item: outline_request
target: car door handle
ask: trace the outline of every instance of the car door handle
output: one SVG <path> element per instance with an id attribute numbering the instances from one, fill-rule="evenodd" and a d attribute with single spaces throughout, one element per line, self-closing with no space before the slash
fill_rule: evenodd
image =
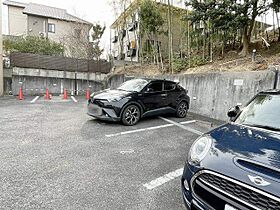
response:
<path id="1" fill-rule="evenodd" d="M 166 94 L 161 94 L 162 97 L 166 97 L 168 95 Z"/>

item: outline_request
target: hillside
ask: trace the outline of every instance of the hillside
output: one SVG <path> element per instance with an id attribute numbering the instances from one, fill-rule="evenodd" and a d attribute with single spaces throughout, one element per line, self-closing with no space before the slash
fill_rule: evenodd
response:
<path id="1" fill-rule="evenodd" d="M 248 55 L 247 57 L 240 57 L 237 51 L 229 51 L 226 53 L 224 58 L 217 56 L 214 57 L 214 62 L 191 68 L 186 69 L 179 72 L 180 74 L 203 73 L 215 72 L 242 71 L 257 71 L 266 70 L 269 66 L 274 65 L 280 65 L 280 43 L 273 42 L 270 48 L 266 48 L 262 46 L 258 47 L 257 48 L 257 44 L 251 46 L 251 52 L 253 49 L 257 49 L 257 58 L 255 62 L 252 62 L 252 57 Z M 150 75 L 157 75 L 169 73 L 166 71 L 161 71 L 156 65 L 146 64 L 141 67 L 139 64 L 130 65 L 128 64 L 125 68 L 121 67 L 117 67 L 113 73 L 124 73 L 128 75 L 137 75 L 141 74 Z"/>

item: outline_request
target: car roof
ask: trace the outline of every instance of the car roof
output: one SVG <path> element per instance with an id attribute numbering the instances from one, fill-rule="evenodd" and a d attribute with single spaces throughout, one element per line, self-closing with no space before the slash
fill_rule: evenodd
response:
<path id="1" fill-rule="evenodd" d="M 258 94 L 276 94 L 276 95 L 280 94 L 280 89 L 269 89 L 267 90 L 262 91 Z"/>
<path id="2" fill-rule="evenodd" d="M 161 79 L 157 79 L 145 78 L 141 78 L 148 81 L 149 82 L 170 82 L 175 84 L 176 82 L 171 80 Z"/>

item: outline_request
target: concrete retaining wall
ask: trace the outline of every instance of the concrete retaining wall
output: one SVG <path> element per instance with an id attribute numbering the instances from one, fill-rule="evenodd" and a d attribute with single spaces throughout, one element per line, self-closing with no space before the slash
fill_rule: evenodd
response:
<path id="1" fill-rule="evenodd" d="M 158 76 L 154 78 L 157 78 L 175 80 L 180 80 L 180 85 L 188 90 L 188 93 L 191 98 L 191 106 L 190 111 L 199 114 L 220 120 L 227 120 L 227 113 L 228 109 L 234 106 L 238 103 L 242 103 L 244 105 L 259 91 L 272 88 L 274 82 L 275 74 L 270 71 L 260 71 L 258 72 L 240 72 L 220 73 L 198 74 L 193 74 L 169 76 Z M 122 82 L 127 79 L 122 75 L 116 75 L 110 79 L 111 87 L 117 87 Z M 280 88 L 280 82 L 277 87 Z"/>
<path id="2" fill-rule="evenodd" d="M 12 84 L 12 89 L 13 95 L 18 95 L 20 87 L 22 86 L 24 95 L 44 95 L 46 91 L 46 88 L 48 88 L 51 94 L 56 95 L 62 94 L 65 87 L 71 94 L 75 94 L 81 95 L 85 94 L 86 89 L 90 88 L 91 92 L 98 91 L 105 88 L 105 83 L 104 83 L 106 75 L 99 73 L 95 73 L 79 72 L 79 73 L 63 71 L 57 71 L 51 70 L 37 69 L 21 68 L 15 67 L 11 70 L 12 72 L 11 78 Z M 75 91 L 75 87 L 77 87 L 77 91 Z"/>
<path id="3" fill-rule="evenodd" d="M 54 95 L 59 95 L 63 93 L 65 87 L 70 94 L 75 94 L 75 80 L 71 79 L 49 78 L 39 77 L 17 76 L 13 76 L 12 79 L 12 87 L 13 93 L 14 95 L 18 95 L 20 87 L 22 86 L 24 95 L 44 95 L 46 92 L 46 88 L 48 88 L 50 93 Z M 87 82 L 87 80 L 77 80 L 77 94 L 80 95 L 84 95 L 87 88 L 89 87 L 91 91 L 92 92 L 101 90 L 105 88 L 104 84 L 100 82 L 91 81 Z"/>
<path id="4" fill-rule="evenodd" d="M 125 75 L 123 74 L 117 74 L 119 75 L 114 75 L 109 78 L 108 77 L 107 86 L 110 87 L 111 89 L 115 89 L 116 88 L 125 81 L 127 80 Z"/>

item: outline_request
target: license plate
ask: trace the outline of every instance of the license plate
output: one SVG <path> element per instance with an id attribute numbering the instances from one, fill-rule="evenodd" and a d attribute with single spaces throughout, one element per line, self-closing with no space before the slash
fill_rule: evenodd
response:
<path id="1" fill-rule="evenodd" d="M 227 204 L 226 203 L 224 210 L 237 210 L 237 209 Z"/>

